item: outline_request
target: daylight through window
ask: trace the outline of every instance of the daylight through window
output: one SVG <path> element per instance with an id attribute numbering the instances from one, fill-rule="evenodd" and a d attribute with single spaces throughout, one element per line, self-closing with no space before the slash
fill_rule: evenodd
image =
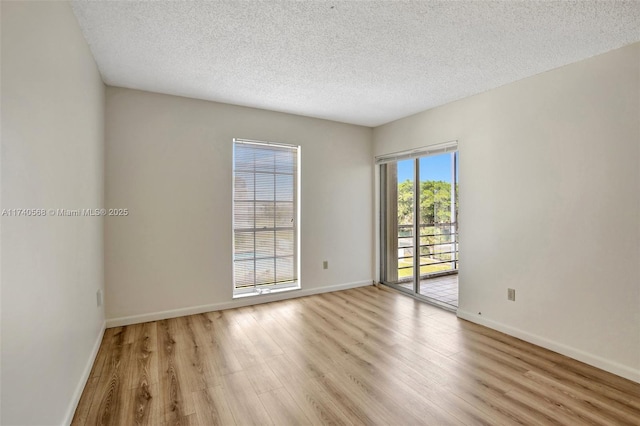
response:
<path id="1" fill-rule="evenodd" d="M 261 294 L 277 291 L 299 288 L 298 263 L 298 212 L 299 164 L 300 148 L 296 146 L 234 139 L 233 196 L 233 232 L 234 296 Z"/>

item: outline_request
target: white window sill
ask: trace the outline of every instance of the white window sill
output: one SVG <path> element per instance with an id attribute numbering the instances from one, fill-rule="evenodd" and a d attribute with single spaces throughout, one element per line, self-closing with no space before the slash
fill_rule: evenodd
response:
<path id="1" fill-rule="evenodd" d="M 248 297 L 261 296 L 266 296 L 274 294 L 296 290 L 302 289 L 299 283 L 297 285 L 271 289 L 267 288 L 262 288 L 255 291 L 239 293 L 240 294 L 234 294 L 232 298 L 237 299 Z"/>

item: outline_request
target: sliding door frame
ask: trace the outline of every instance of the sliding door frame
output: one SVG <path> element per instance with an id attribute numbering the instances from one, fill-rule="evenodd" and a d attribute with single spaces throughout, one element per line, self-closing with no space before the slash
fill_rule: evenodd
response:
<path id="1" fill-rule="evenodd" d="M 417 294 L 419 293 L 420 281 L 421 256 L 420 237 L 420 183 L 419 179 L 420 173 L 419 157 L 414 159 L 414 187 L 413 189 L 414 193 L 413 200 L 414 198 L 413 207 L 413 292 Z"/>
<path id="2" fill-rule="evenodd" d="M 420 158 L 448 153 L 454 154 L 458 153 L 458 141 L 456 140 L 413 150 L 400 152 L 376 157 L 376 164 L 379 175 L 378 181 L 379 185 L 379 254 L 378 258 L 379 266 L 379 283 L 423 301 L 451 311 L 457 310 L 453 306 L 443 303 L 420 294 L 420 260 L 421 256 L 420 243 Z M 413 188 L 414 192 L 413 213 L 414 218 L 413 223 L 413 286 L 411 290 L 385 281 L 387 276 L 388 268 L 387 260 L 388 254 L 388 214 L 387 210 L 389 200 L 387 195 L 389 182 L 388 164 L 408 159 L 414 159 Z M 458 227 L 455 202 L 457 194 L 456 186 L 457 182 L 457 171 L 459 166 L 456 158 L 452 156 L 452 167 L 451 214 L 452 232 L 457 231 Z M 451 263 L 457 267 L 449 273 L 458 273 L 459 266 L 457 256 Z M 456 238 L 455 244 L 457 249 L 458 242 Z"/>

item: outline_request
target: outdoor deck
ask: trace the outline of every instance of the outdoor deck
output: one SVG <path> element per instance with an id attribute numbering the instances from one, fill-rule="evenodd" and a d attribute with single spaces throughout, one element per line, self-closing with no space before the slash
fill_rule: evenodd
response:
<path id="1" fill-rule="evenodd" d="M 420 285 L 420 295 L 433 299 L 437 301 L 456 308 L 458 307 L 458 274 L 454 274 L 421 280 Z M 409 282 L 400 284 L 398 285 L 408 289 L 412 289 L 413 283 Z"/>

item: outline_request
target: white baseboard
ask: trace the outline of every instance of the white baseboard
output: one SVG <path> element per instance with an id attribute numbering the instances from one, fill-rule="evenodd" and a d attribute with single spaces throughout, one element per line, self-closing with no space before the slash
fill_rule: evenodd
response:
<path id="1" fill-rule="evenodd" d="M 66 413 L 63 424 L 70 425 L 72 421 L 83 391 L 90 376 L 91 372 L 93 366 L 101 344 L 106 327 L 106 321 L 103 321 L 100 332 L 98 334 L 91 353 L 79 382 L 75 390 L 71 401 Z"/>
<path id="2" fill-rule="evenodd" d="M 183 316 L 253 305 L 323 293 L 349 289 L 364 286 L 372 285 L 372 280 L 361 281 L 309 289 L 304 289 L 294 290 L 272 294 L 240 298 L 231 301 L 183 308 L 138 315 L 108 319 L 105 324 L 107 328 L 129 325 L 172 318 Z"/>
<path id="3" fill-rule="evenodd" d="M 536 345 L 553 351 L 619 376 L 640 383 L 640 370 L 635 369 L 583 351 L 567 345 L 506 325 L 502 323 L 485 318 L 467 311 L 457 310 L 457 317 L 473 322 L 518 338 Z"/>

